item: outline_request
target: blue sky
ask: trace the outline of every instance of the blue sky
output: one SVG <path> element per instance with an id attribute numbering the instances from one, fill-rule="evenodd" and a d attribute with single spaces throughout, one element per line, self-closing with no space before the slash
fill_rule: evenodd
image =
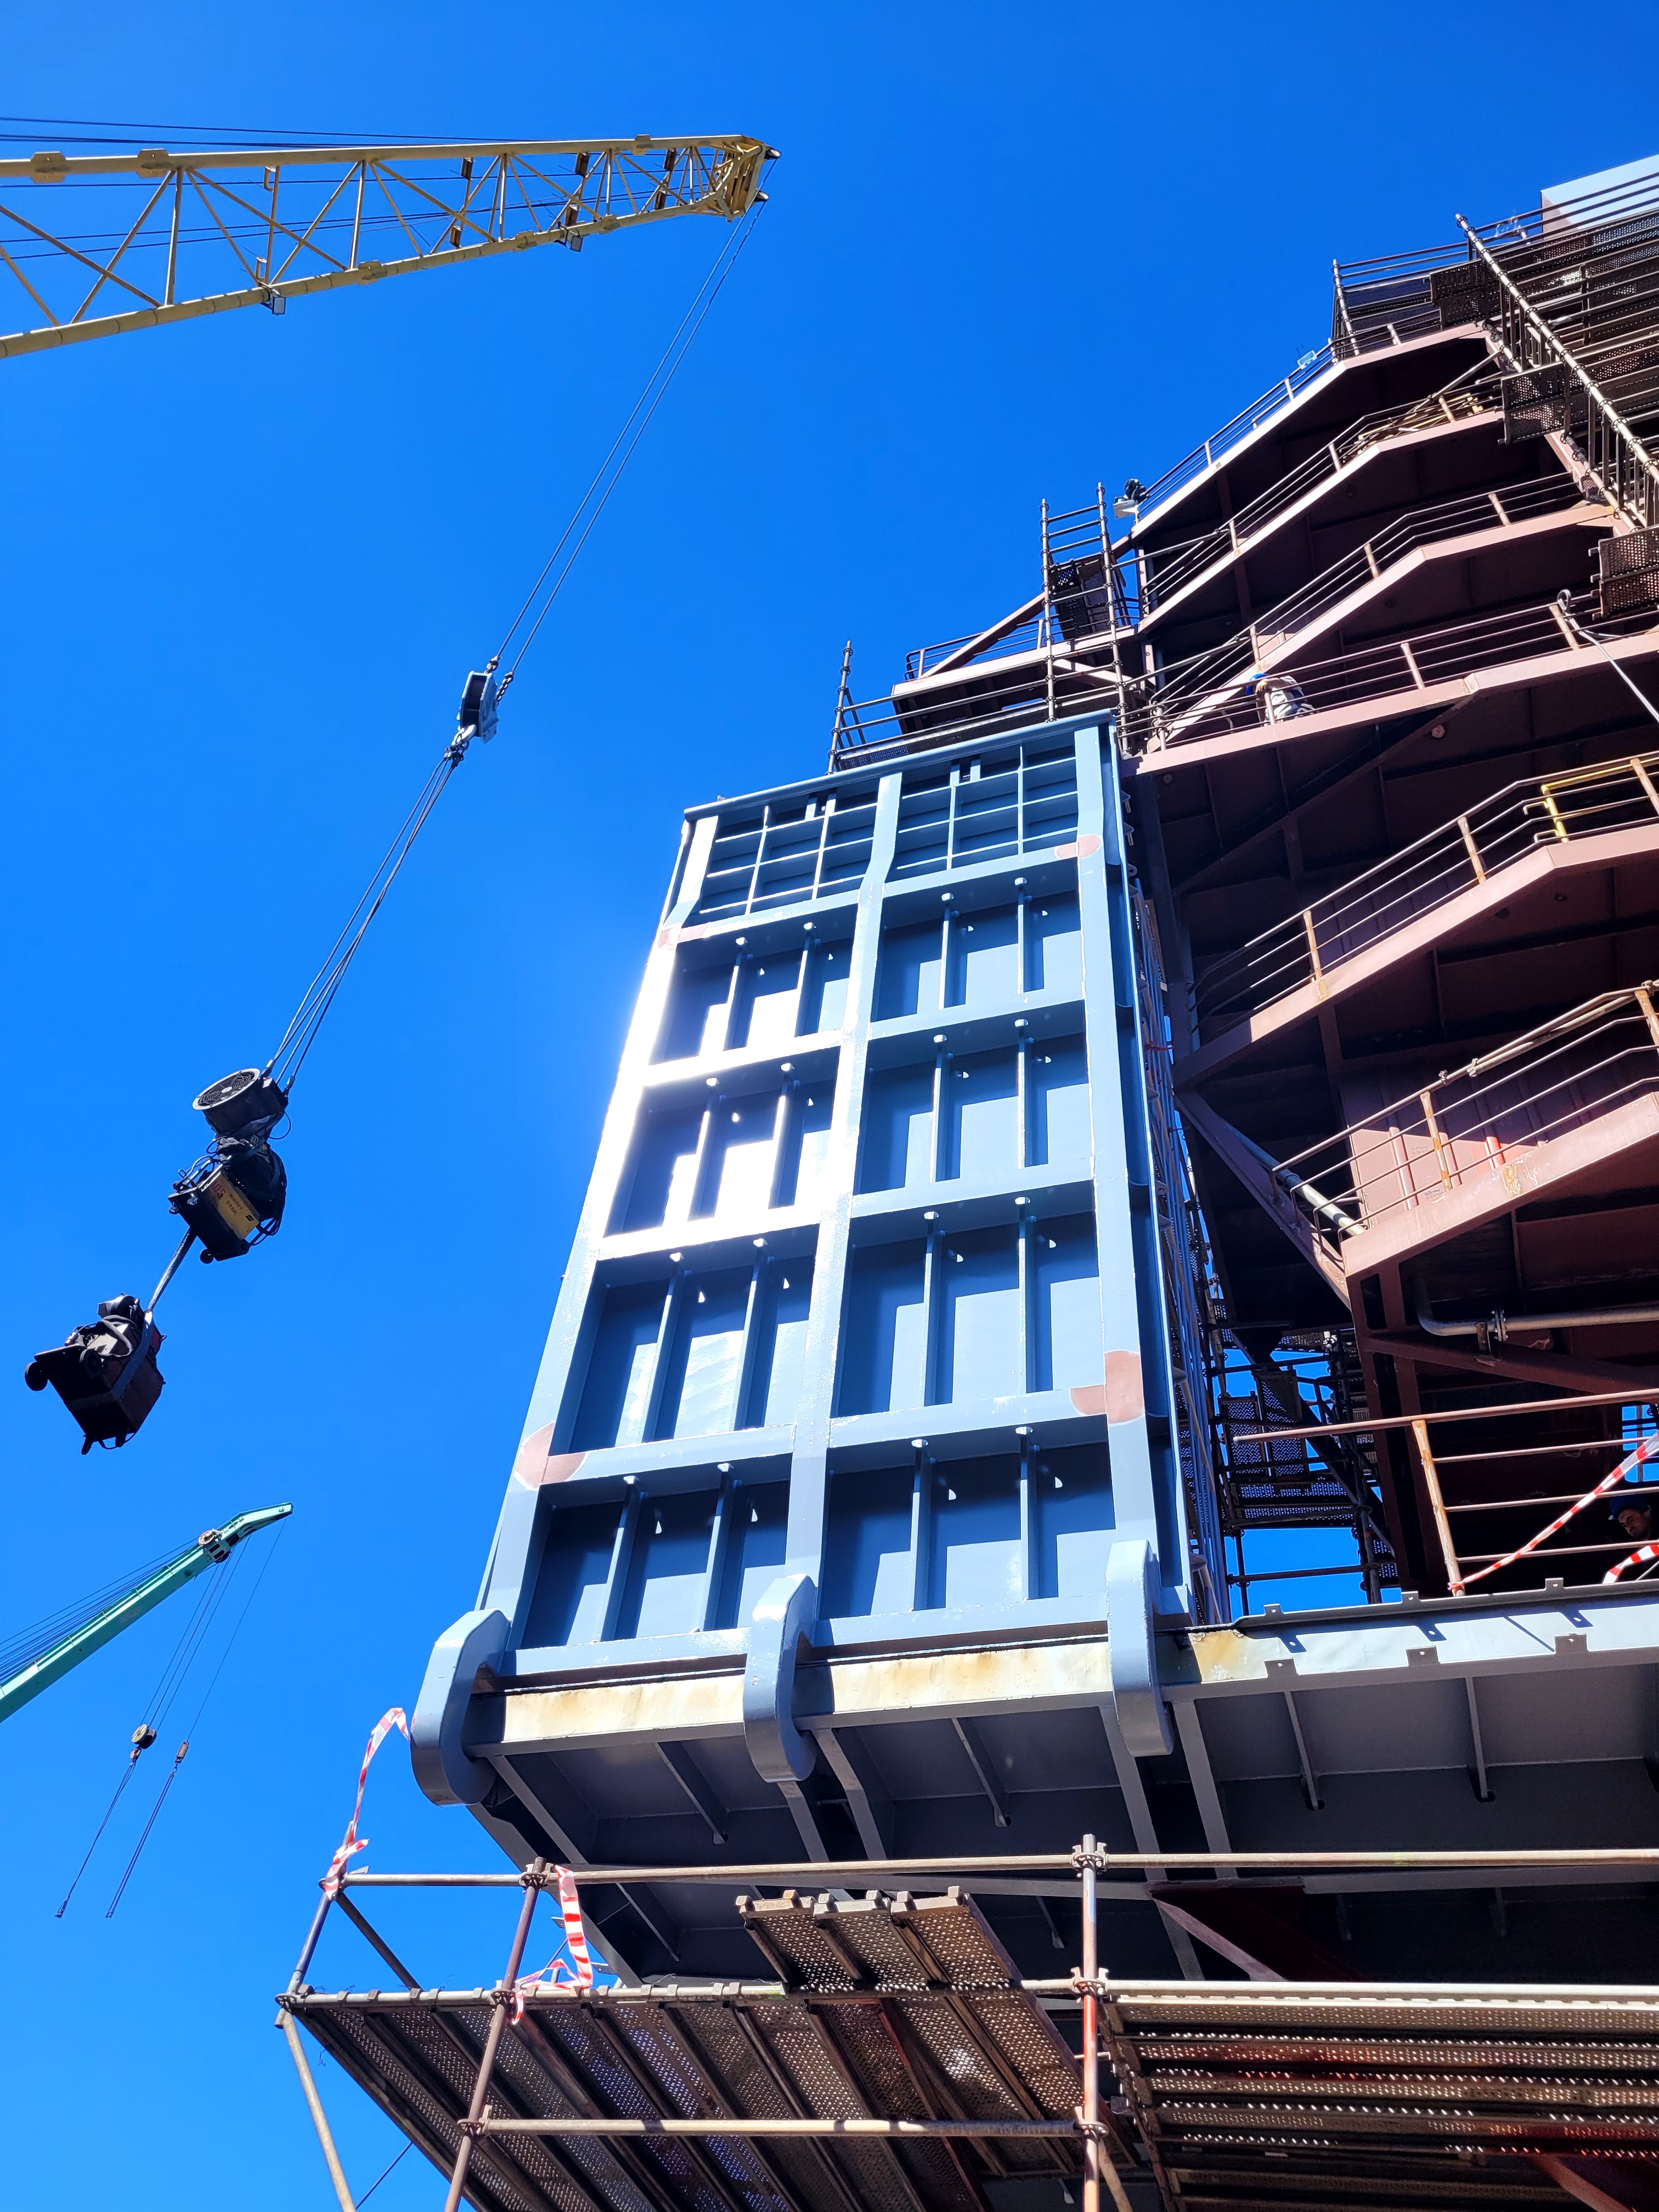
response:
<path id="1" fill-rule="evenodd" d="M 1652 152 L 1636 106 L 1608 103 L 1605 60 L 1651 33 L 1651 11 L 1613 1 L 1587 42 L 1540 4 L 1469 5 L 1426 27 L 1419 10 L 927 7 L 571 10 L 371 4 L 131 9 L 64 0 L 8 24 L 2 106 L 9 114 L 455 135 L 746 129 L 782 148 L 769 209 L 519 684 L 496 742 L 458 778 L 311 1061 L 291 1142 L 289 1225 L 246 1269 L 189 1270 L 169 1298 L 163 1408 L 136 1447 L 84 1461 L 52 1403 L 0 1389 L 7 1470 L 0 1628 L 25 1622 L 241 1508 L 291 1497 L 297 1509 L 119 1915 L 103 1910 L 173 1746 L 157 1748 L 66 1918 L 52 1919 L 185 1613 L 166 1610 L 4 1728 L 0 2090 L 15 2201 L 60 2209 L 320 2206 L 327 2187 L 271 2017 L 378 1713 L 414 1696 L 431 1638 L 471 1601 L 684 804 L 814 771 L 826 743 L 843 639 L 863 696 L 890 683 L 908 646 L 974 628 L 1035 588 L 1039 497 L 1071 507 L 1133 472 L 1150 478 L 1326 336 L 1331 259 L 1411 246 L 1535 200 L 1539 185 Z M 165 1189 L 198 1146 L 190 1097 L 222 1071 L 262 1055 L 449 728 L 460 678 L 491 647 L 715 250 L 714 226 L 672 224 L 570 258 L 547 253 L 1 364 L 9 764 L 0 894 L 9 1079 L 0 1091 L 0 1341 L 13 1368 L 114 1291 L 148 1287 L 169 1243 Z M 375 1772 L 365 1826 L 381 1865 L 482 1863 L 472 1824 L 426 1807 L 395 1744 Z M 407 1932 L 422 1975 L 488 1977 L 509 1932 L 501 1906 Z M 364 2190 L 397 2146 L 384 2122 L 324 2068 L 352 2181 Z M 433 2177 L 411 2157 L 374 2199 L 387 2212 L 433 2202 Z"/>

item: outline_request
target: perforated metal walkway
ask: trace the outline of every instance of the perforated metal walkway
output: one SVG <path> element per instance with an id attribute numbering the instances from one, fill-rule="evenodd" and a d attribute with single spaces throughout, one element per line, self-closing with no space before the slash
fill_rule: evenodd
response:
<path id="1" fill-rule="evenodd" d="M 1168 2202 L 1191 2212 L 1410 2207 L 1425 2212 L 1475 2204 L 1564 2207 L 1571 2176 L 1601 2190 L 1601 2202 L 1634 2206 L 1659 2201 L 1659 1990 L 1414 1988 L 1401 1985 L 1182 1983 L 1112 1986 L 1103 2010 L 1103 2037 Z"/>

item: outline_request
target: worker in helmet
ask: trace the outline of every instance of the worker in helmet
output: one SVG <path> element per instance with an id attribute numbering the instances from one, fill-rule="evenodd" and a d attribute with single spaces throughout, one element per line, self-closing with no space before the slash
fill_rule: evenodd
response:
<path id="1" fill-rule="evenodd" d="M 1254 697 L 1259 718 L 1267 724 L 1306 716 L 1315 712 L 1300 685 L 1291 676 L 1277 673 L 1266 675 L 1253 670 L 1246 685 L 1246 696 Z"/>
<path id="2" fill-rule="evenodd" d="M 1659 1534 L 1653 1498 L 1638 1493 L 1615 1498 L 1610 1509 L 1614 1525 L 1636 1546 L 1650 1541 Z"/>

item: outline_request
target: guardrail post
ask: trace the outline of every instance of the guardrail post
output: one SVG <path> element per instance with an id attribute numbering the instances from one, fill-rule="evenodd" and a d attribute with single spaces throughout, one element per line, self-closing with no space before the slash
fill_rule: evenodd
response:
<path id="1" fill-rule="evenodd" d="M 1328 990 L 1322 969 L 1311 908 L 1305 908 L 1301 913 L 1311 965 L 1313 979 L 1322 999 L 1328 996 Z"/>
<path id="2" fill-rule="evenodd" d="M 537 1859 L 526 1872 L 524 1898 L 503 1979 L 493 1995 L 495 2000 L 480 2063 L 445 2203 L 445 2212 L 457 2212 L 465 2188 L 476 2136 L 472 2130 L 484 2116 L 489 2087 L 519 1974 L 540 1887 L 544 1862 Z"/>
<path id="3" fill-rule="evenodd" d="M 1478 881 L 1483 884 L 1488 879 L 1468 817 L 1461 814 L 1457 818 L 1457 826 L 1461 831 L 1465 848 Z"/>
<path id="4" fill-rule="evenodd" d="M 1434 1151 L 1443 1187 L 1449 1194 L 1453 1187 L 1453 1177 L 1447 1163 L 1445 1144 L 1435 1115 L 1430 1093 L 1425 1088 L 1419 1095 L 1427 1128 Z"/>
<path id="5" fill-rule="evenodd" d="M 1451 1594 L 1461 1594 L 1464 1586 L 1460 1563 L 1455 1547 L 1425 1421 L 1413 1419 L 1411 1428 L 1417 1444 Z"/>

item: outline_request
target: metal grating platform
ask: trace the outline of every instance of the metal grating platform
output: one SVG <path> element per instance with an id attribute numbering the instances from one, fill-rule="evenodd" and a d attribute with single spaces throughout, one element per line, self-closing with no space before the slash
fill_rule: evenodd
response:
<path id="1" fill-rule="evenodd" d="M 1605 2192 L 1583 2201 L 1635 2205 L 1659 2184 L 1659 1990 L 1435 1988 L 1389 1984 L 1107 1984 L 1102 2037 L 1169 2202 L 1192 2212 L 1389 2206 L 1427 2212 L 1472 2204 L 1562 2205 L 1564 2168 Z"/>
<path id="2" fill-rule="evenodd" d="M 971 1901 L 955 1890 L 939 1897 L 739 1899 L 740 1916 L 778 1981 L 529 1991 L 520 2017 L 504 2021 L 490 2071 L 488 2118 L 475 2136 L 465 2194 L 483 2212 L 988 2212 L 999 2183 L 1048 2180 L 1054 2207 L 1085 2163 L 1078 2130 L 1079 2063 Z M 319 1992 L 301 1985 L 283 2004 L 447 2176 L 456 2166 L 495 2010 L 513 2008 L 494 1990 Z M 667 2134 L 665 2123 L 752 2122 L 795 2133 Z M 815 2121 L 870 2131 L 830 2136 L 800 2127 Z M 617 2121 L 635 2124 L 631 2135 L 599 2131 Z M 590 2134 L 559 2124 L 599 2123 Z"/>

